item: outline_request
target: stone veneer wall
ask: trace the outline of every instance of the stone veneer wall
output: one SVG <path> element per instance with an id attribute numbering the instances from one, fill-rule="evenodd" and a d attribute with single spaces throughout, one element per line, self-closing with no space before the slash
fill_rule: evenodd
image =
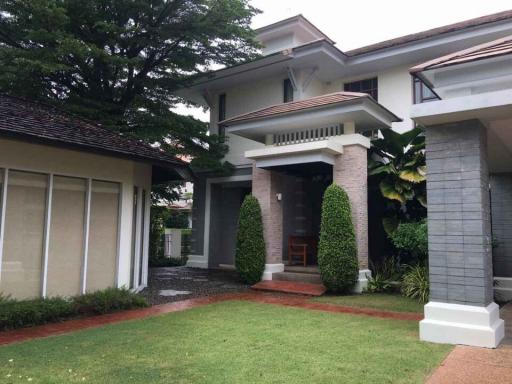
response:
<path id="1" fill-rule="evenodd" d="M 512 277 L 512 174 L 508 173 L 490 175 L 491 197 L 492 236 L 497 242 L 497 247 L 493 248 L 492 252 L 493 256 L 493 264 L 494 276 L 505 277 Z"/>
<path id="2" fill-rule="evenodd" d="M 472 120 L 459 123 L 428 127 L 426 131 L 427 182 L 429 247 L 430 289 L 430 301 L 486 306 L 493 301 L 492 267 L 490 237 L 491 232 L 488 181 L 486 130 L 478 121 Z"/>
<path id="3" fill-rule="evenodd" d="M 350 145 L 343 148 L 344 154 L 337 156 L 333 169 L 333 182 L 341 186 L 347 193 L 351 203 L 352 215 L 356 236 L 358 251 L 359 268 L 362 270 L 368 268 L 368 202 L 367 195 L 368 191 L 367 180 L 367 148 L 360 145 Z"/>

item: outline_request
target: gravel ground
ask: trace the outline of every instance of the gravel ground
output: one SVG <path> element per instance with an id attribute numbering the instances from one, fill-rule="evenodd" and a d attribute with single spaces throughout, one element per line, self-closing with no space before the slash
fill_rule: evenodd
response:
<path id="1" fill-rule="evenodd" d="M 150 304 L 158 304 L 178 301 L 187 299 L 224 293 L 243 292 L 250 287 L 240 282 L 235 271 L 215 270 L 211 270 L 182 267 L 164 267 L 162 268 L 151 268 L 149 272 L 148 283 L 148 287 L 140 293 L 145 296 Z"/>

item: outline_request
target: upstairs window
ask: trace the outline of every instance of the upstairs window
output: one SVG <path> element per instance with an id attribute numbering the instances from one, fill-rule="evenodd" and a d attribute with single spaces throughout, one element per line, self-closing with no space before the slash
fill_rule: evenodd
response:
<path id="1" fill-rule="evenodd" d="M 439 100 L 438 96 L 418 78 L 414 77 L 413 80 L 413 100 L 414 104 L 418 104 L 432 101 Z"/>
<path id="2" fill-rule="evenodd" d="M 348 92 L 355 92 L 366 93 L 373 97 L 377 102 L 378 98 L 378 77 L 352 82 L 344 84 L 344 90 Z"/>
<path id="3" fill-rule="evenodd" d="M 292 83 L 290 79 L 285 79 L 283 82 L 283 102 L 285 103 L 294 101 L 293 100 L 293 87 Z"/>
<path id="4" fill-rule="evenodd" d="M 218 122 L 220 122 L 226 119 L 226 94 L 221 94 L 219 95 L 218 104 Z M 225 128 L 219 126 L 219 132 L 218 132 L 220 137 L 224 137 L 225 135 Z"/>

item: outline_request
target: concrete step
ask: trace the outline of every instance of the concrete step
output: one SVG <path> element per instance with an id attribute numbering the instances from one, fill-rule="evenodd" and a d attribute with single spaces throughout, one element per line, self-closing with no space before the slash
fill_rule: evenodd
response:
<path id="1" fill-rule="evenodd" d="M 272 281 L 262 281 L 252 286 L 251 285 L 251 289 L 262 291 L 273 292 L 285 293 L 298 294 L 312 296 L 320 296 L 325 293 L 326 289 L 324 285 L 318 284 L 312 284 L 296 282 L 284 281 L 270 280 Z"/>
<path id="2" fill-rule="evenodd" d="M 289 272 L 285 271 L 280 273 L 274 273 L 272 276 L 272 280 L 282 281 L 299 282 L 313 284 L 321 284 L 322 282 L 319 273 L 315 273 L 293 272 Z"/>
<path id="3" fill-rule="evenodd" d="M 287 265 L 284 267 L 284 271 L 287 272 L 309 273 L 315 274 L 319 274 L 319 271 L 318 266 L 305 266 L 307 267 L 296 265 Z"/>

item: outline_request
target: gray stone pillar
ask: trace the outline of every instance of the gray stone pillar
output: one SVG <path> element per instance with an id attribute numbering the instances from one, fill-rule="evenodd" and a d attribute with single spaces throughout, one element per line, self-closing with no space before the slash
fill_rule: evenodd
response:
<path id="1" fill-rule="evenodd" d="M 368 204 L 367 195 L 368 191 L 367 182 L 367 148 L 360 145 L 343 146 L 343 154 L 338 156 L 333 167 L 333 182 L 342 187 L 347 193 L 350 200 L 353 222 L 355 230 L 357 243 L 359 267 L 361 271 L 368 269 Z"/>
<path id="2" fill-rule="evenodd" d="M 257 168 L 253 163 L 252 186 L 252 193 L 258 200 L 260 204 L 262 212 L 263 227 L 266 251 L 266 265 L 263 280 L 272 280 L 272 273 L 281 272 L 285 269 L 282 259 L 283 233 L 283 214 L 282 201 L 279 201 L 277 195 L 282 193 L 282 175 L 276 172 Z"/>
<path id="3" fill-rule="evenodd" d="M 485 129 L 477 120 L 456 124 L 428 128 L 426 133 L 427 145 L 427 167 L 428 175 L 427 184 L 430 276 L 431 286 L 431 301 L 486 306 L 493 301 L 489 183 L 487 161 L 486 134 Z"/>
<path id="4" fill-rule="evenodd" d="M 493 283 L 492 272 L 490 211 L 486 129 L 478 120 L 473 120 L 438 126 L 426 127 L 427 184 L 429 247 L 430 301 L 425 307 L 425 319 L 420 322 L 420 336 L 422 340 L 445 343 L 464 344 L 486 347 L 496 347 L 504 334 L 503 321 L 499 319 L 499 308 L 493 301 Z"/>

